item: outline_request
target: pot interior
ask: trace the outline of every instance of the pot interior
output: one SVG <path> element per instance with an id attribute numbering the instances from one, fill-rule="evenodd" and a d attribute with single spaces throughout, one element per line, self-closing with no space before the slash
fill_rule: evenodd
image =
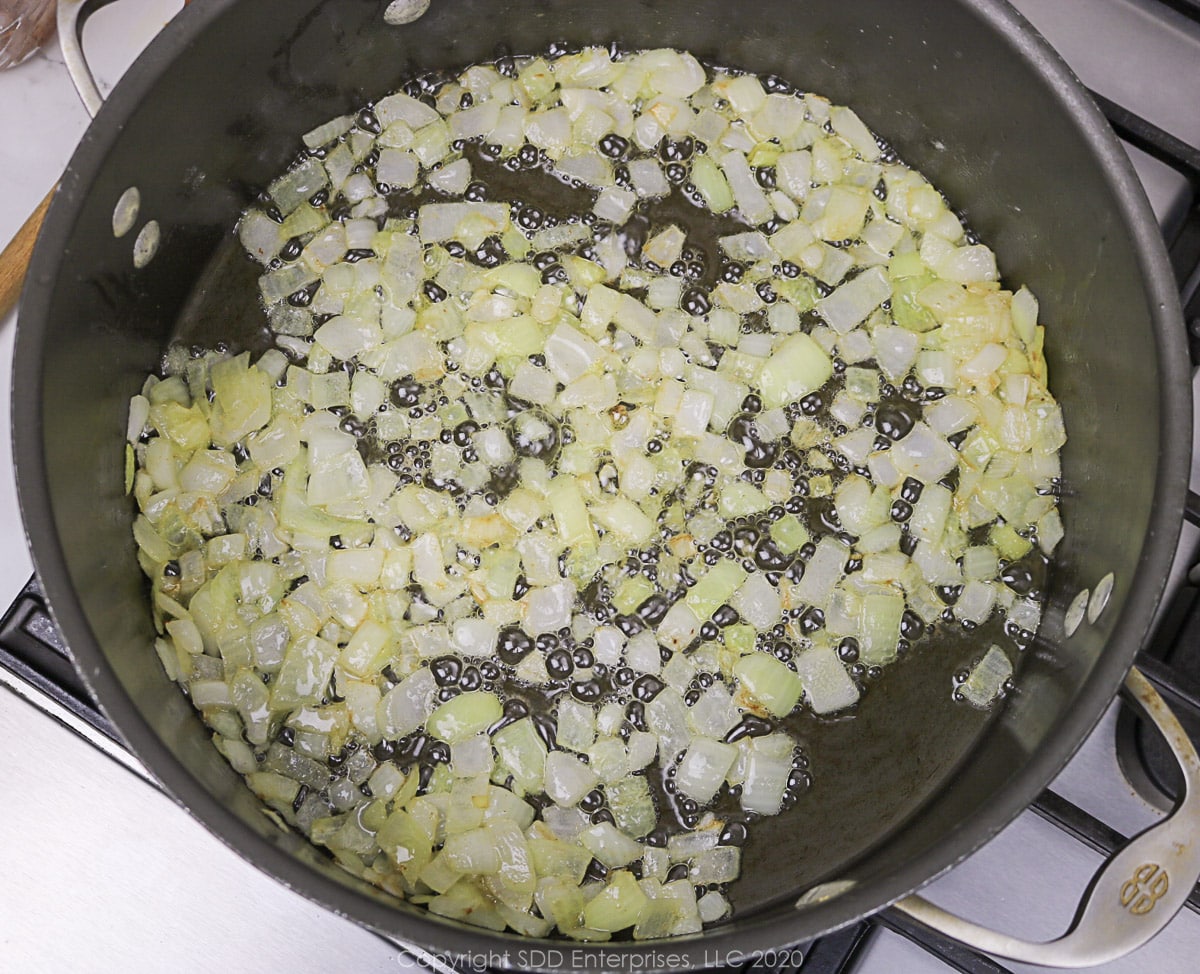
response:
<path id="1" fill-rule="evenodd" d="M 718 64 L 771 73 L 851 107 L 943 192 L 997 255 L 1006 282 L 1027 284 L 1041 300 L 1052 390 L 1062 403 L 1070 438 L 1063 452 L 1066 537 L 1055 556 L 1042 632 L 1024 657 L 1018 690 L 992 720 L 950 701 L 951 675 L 988 648 L 968 636 L 913 651 L 871 689 L 852 719 L 803 721 L 798 732 L 813 760 L 814 785 L 791 813 L 755 824 L 733 892 L 736 919 L 710 933 L 762 947 L 811 937 L 910 890 L 983 842 L 1041 790 L 1103 710 L 1144 636 L 1170 557 L 1182 503 L 1189 417 L 1181 332 L 1173 332 L 1174 294 L 1155 229 L 1122 157 L 1052 55 L 1008 9 L 985 1 L 921 3 L 760 0 L 751 13 L 723 0 L 614 0 L 591 2 L 436 0 L 421 21 L 398 29 L 382 25 L 382 2 L 315 0 L 218 0 L 191 8 L 156 41 L 105 106 L 73 161 L 40 242 L 19 325 L 16 394 L 18 472 L 29 533 L 54 612 L 107 713 L 146 763 L 183 802 L 236 848 L 302 891 L 384 931 L 430 946 L 495 940 L 396 904 L 342 872 L 304 840 L 279 832 L 210 743 L 208 732 L 157 663 L 144 581 L 129 536 L 134 507 L 123 491 L 126 406 L 174 334 L 202 344 L 252 335 L 261 325 L 252 269 L 236 260 L 228 277 L 199 274 L 228 256 L 231 230 L 242 208 L 296 155 L 301 132 L 390 92 L 411 75 L 514 53 L 541 53 L 551 42 L 685 48 Z M 142 217 L 162 224 L 161 250 L 145 270 L 133 269 L 129 237 L 114 240 L 110 219 L 117 198 L 131 184 L 141 192 Z M 1108 609 L 1096 624 L 1063 638 L 1062 611 L 1078 591 L 1112 571 L 1117 582 Z M 855 881 L 848 894 L 801 912 L 791 906 L 803 889 L 831 878 Z"/>

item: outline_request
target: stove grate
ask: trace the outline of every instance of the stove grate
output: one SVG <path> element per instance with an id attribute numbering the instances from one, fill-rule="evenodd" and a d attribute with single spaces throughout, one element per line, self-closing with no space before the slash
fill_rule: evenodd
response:
<path id="1" fill-rule="evenodd" d="M 1200 0 L 1159 0 L 1160 3 L 1177 11 L 1193 20 L 1200 21 Z"/>
<path id="2" fill-rule="evenodd" d="M 98 707 L 74 666 L 70 653 L 47 608 L 45 597 L 37 577 L 33 575 L 0 620 L 0 665 L 49 696 L 61 706 L 115 742 L 121 743 L 116 731 Z"/>

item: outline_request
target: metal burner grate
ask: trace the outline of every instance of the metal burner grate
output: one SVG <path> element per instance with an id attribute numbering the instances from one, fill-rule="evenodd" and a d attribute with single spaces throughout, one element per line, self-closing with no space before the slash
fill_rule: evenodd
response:
<path id="1" fill-rule="evenodd" d="M 74 666 L 71 656 L 59 631 L 47 609 L 45 596 L 35 575 L 28 582 L 0 620 L 0 664 L 18 677 L 38 688 L 63 707 L 115 742 L 121 743 L 116 731 L 95 703 Z"/>
<path id="2" fill-rule="evenodd" d="M 1181 175 L 1187 182 L 1191 197 L 1185 217 L 1175 234 L 1166 241 L 1181 295 L 1192 364 L 1200 367 L 1200 161 L 1200 150 L 1093 91 L 1093 96 L 1119 136 Z M 1200 564 L 1195 564 L 1164 610 L 1154 639 L 1136 661 L 1172 706 L 1192 740 L 1200 739 Z M 1128 780 L 1148 802 L 1168 809 L 1180 795 L 1181 783 L 1176 763 L 1160 737 L 1142 721 L 1126 710 L 1117 721 L 1116 746 L 1118 761 Z M 1191 20 L 1200 25 L 1200 0 L 1157 0 Z M 1184 517 L 1193 525 L 1200 526 L 1200 494 L 1190 489 Z M 1196 910 L 1194 894 L 1189 904 Z"/>
<path id="3" fill-rule="evenodd" d="M 1160 0 L 1160 2 L 1194 20 L 1200 21 L 1200 0 Z"/>
<path id="4" fill-rule="evenodd" d="M 1176 171 L 1187 181 L 1191 194 L 1191 201 L 1186 215 L 1172 239 L 1166 240 L 1173 270 L 1184 298 L 1184 316 L 1193 364 L 1200 364 L 1200 287 L 1196 287 L 1193 279 L 1200 264 L 1200 148 L 1194 147 L 1095 91 L 1089 91 L 1120 138 Z M 1200 24 L 1200 0 L 1159 0 L 1168 5 L 1184 11 Z M 1192 497 L 1196 503 L 1189 503 L 1189 519 L 1196 523 L 1200 506 L 1200 498 Z"/>

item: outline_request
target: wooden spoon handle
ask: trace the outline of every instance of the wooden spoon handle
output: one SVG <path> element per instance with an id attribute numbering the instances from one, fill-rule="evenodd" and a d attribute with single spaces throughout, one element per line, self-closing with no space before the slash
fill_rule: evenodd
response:
<path id="1" fill-rule="evenodd" d="M 4 319 L 17 303 L 31 258 L 33 248 L 44 218 L 58 185 L 50 190 L 0 254 L 0 319 Z"/>

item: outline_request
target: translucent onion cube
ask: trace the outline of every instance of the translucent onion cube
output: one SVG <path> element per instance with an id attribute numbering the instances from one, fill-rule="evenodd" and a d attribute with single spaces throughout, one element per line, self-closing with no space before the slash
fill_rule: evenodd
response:
<path id="1" fill-rule="evenodd" d="M 531 590 L 526 597 L 525 621 L 528 632 L 534 635 L 558 630 L 570 625 L 572 609 L 575 597 L 575 587 L 569 582 L 565 581 L 560 583 Z"/>
<path id="2" fill-rule="evenodd" d="M 309 157 L 270 185 L 267 191 L 284 216 L 289 214 L 318 191 L 328 185 L 328 178 L 324 166 L 315 157 Z"/>
<path id="3" fill-rule="evenodd" d="M 650 238 L 642 248 L 642 255 L 644 259 L 655 263 L 662 267 L 668 267 L 679 259 L 686 237 L 684 233 L 679 227 L 672 224 Z M 268 233 L 275 232 L 268 228 Z M 274 244 L 273 236 L 270 243 Z"/>
<path id="4" fill-rule="evenodd" d="M 425 243 L 442 242 L 457 239 L 468 247 L 478 247 L 486 237 L 503 232 L 509 225 L 510 208 L 507 204 L 497 203 L 464 202 L 427 204 L 418 210 L 418 224 L 421 241 Z"/>
<path id="5" fill-rule="evenodd" d="M 722 683 L 715 683 L 703 692 L 695 704 L 689 709 L 689 718 L 692 728 L 697 734 L 712 738 L 720 739 L 740 721 L 740 715 L 727 688 Z"/>
<path id="6" fill-rule="evenodd" d="M 706 618 L 728 601 L 747 578 L 747 573 L 740 565 L 728 560 L 723 560 L 705 572 L 689 590 L 685 598 L 686 604 L 693 609 L 698 617 Z"/>
<path id="7" fill-rule="evenodd" d="M 555 922 L 561 930 L 569 932 L 578 929 L 582 924 L 583 911 L 586 904 L 579 886 L 564 876 L 553 875 L 544 877 L 539 881 L 535 896 L 535 901 L 541 913 Z"/>
<path id="8" fill-rule="evenodd" d="M 435 109 L 416 99 L 402 92 L 397 92 L 380 99 L 374 106 L 375 115 L 381 125 L 386 128 L 396 121 L 402 121 L 412 128 L 419 128 L 438 120 L 440 116 Z"/>
<path id="9" fill-rule="evenodd" d="M 653 734 L 636 730 L 630 733 L 627 747 L 630 770 L 634 772 L 644 769 L 654 761 L 658 751 L 658 740 Z"/>
<path id="10" fill-rule="evenodd" d="M 674 431 L 678 436 L 695 438 L 705 433 L 713 412 L 714 400 L 712 394 L 701 390 L 689 390 L 683 392 L 680 404 L 675 418 Z"/>
<path id="11" fill-rule="evenodd" d="M 975 624 L 983 623 L 991 613 L 995 603 L 995 583 L 970 578 L 965 584 L 959 598 L 953 607 L 956 619 Z"/>
<path id="12" fill-rule="evenodd" d="M 668 837 L 667 852 L 671 862 L 678 862 L 689 861 L 702 852 L 716 847 L 719 841 L 719 834 L 717 830 L 709 828 L 693 832 L 682 832 Z"/>
<path id="13" fill-rule="evenodd" d="M 524 128 L 526 137 L 535 146 L 545 149 L 552 158 L 559 158 L 571 140 L 571 129 L 569 113 L 564 109 L 551 109 L 526 116 Z"/>
<path id="14" fill-rule="evenodd" d="M 562 876 L 569 877 L 576 882 L 581 882 L 591 860 L 590 853 L 571 842 L 561 841 L 544 822 L 537 822 L 528 830 L 527 839 L 534 868 L 540 876 Z"/>
<path id="15" fill-rule="evenodd" d="M 667 851 L 659 847 L 647 847 L 643 855 L 643 877 L 652 878 L 661 882 L 666 876 L 670 868 L 671 862 Z"/>
<path id="16" fill-rule="evenodd" d="M 512 774 L 515 788 L 521 793 L 539 792 L 544 790 L 547 749 L 530 718 L 526 717 L 507 725 L 494 733 L 493 740 L 500 767 Z M 432 717 L 429 723 L 432 732 L 434 721 Z M 496 708 L 486 707 L 490 711 L 500 707 L 497 700 Z M 456 699 L 472 694 L 464 694 Z"/>
<path id="17" fill-rule="evenodd" d="M 428 181 L 431 187 L 448 195 L 460 194 L 466 189 L 470 181 L 471 175 L 470 162 L 466 159 L 461 159 L 435 172 L 429 174 Z"/>
<path id="18" fill-rule="evenodd" d="M 718 241 L 721 249 L 727 253 L 731 259 L 741 261 L 753 261 L 774 258 L 775 253 L 765 235 L 757 231 L 751 231 L 722 237 Z"/>
<path id="19" fill-rule="evenodd" d="M 794 709 L 801 695 L 803 688 L 800 677 L 774 656 L 763 653 L 753 653 L 738 660 L 734 667 L 734 673 L 740 684 L 739 698 L 744 693 L 749 695 L 752 703 L 756 703 L 776 717 L 784 717 Z"/>
<path id="20" fill-rule="evenodd" d="M 599 360 L 603 353 L 599 345 L 580 331 L 569 324 L 563 323 L 546 339 L 544 352 L 547 366 L 564 384 L 568 384 L 579 378 Z"/>
<path id="21" fill-rule="evenodd" d="M 996 645 L 992 645 L 978 663 L 974 666 L 965 682 L 958 687 L 959 693 L 972 705 L 981 709 L 986 707 L 1000 695 L 1007 681 L 1012 678 L 1013 670 L 1012 665 L 1006 654 Z"/>
<path id="22" fill-rule="evenodd" d="M 485 691 L 475 691 L 460 694 L 440 706 L 428 717 L 427 728 L 432 735 L 445 742 L 453 744 L 475 735 L 500 719 L 503 712 L 499 699 L 493 694 Z"/>
<path id="23" fill-rule="evenodd" d="M 642 879 L 640 885 L 644 894 L 648 896 L 646 903 L 637 919 L 637 924 L 634 928 L 634 940 L 654 940 L 663 937 L 670 937 L 677 919 L 674 903 L 668 897 L 662 896 L 662 887 L 658 880 Z"/>
<path id="24" fill-rule="evenodd" d="M 682 691 L 686 689 L 697 673 L 697 666 L 692 656 L 686 656 L 682 654 L 676 654 L 667 662 L 662 671 L 662 677 L 671 688 Z"/>
<path id="25" fill-rule="evenodd" d="M 453 744 L 451 748 L 451 766 L 455 775 L 466 777 L 482 774 L 490 774 L 494 764 L 494 756 L 490 738 L 485 734 L 481 734 Z"/>
<path id="26" fill-rule="evenodd" d="M 653 633 L 646 630 L 630 638 L 625 648 L 625 662 L 630 668 L 639 673 L 657 674 L 661 671 L 662 665 L 661 654 L 658 642 Z"/>
<path id="27" fill-rule="evenodd" d="M 986 580 L 996 577 L 999 570 L 999 560 L 997 550 L 989 545 L 970 546 L 962 553 L 962 570 L 965 578 L 972 579 Z"/>
<path id="28" fill-rule="evenodd" d="M 791 588 L 790 593 L 794 605 L 804 603 L 821 607 L 826 603 L 832 592 L 835 585 L 842 577 L 846 561 L 849 556 L 849 549 L 835 538 L 826 536 L 816 544 L 816 550 L 805 567 L 804 574 L 800 581 Z"/>
<path id="29" fill-rule="evenodd" d="M 379 344 L 382 339 L 382 333 L 378 324 L 349 315 L 337 315 L 317 329 L 313 338 L 336 358 L 345 361 L 355 358 L 367 350 Z"/>
<path id="30" fill-rule="evenodd" d="M 686 747 L 689 739 L 688 722 L 688 710 L 680 693 L 669 686 L 659 693 L 645 708 L 646 718 L 649 731 L 657 736 L 659 743 L 659 758 L 664 764 L 673 760 L 678 753 Z"/>
<path id="31" fill-rule="evenodd" d="M 742 786 L 741 805 L 745 811 L 774 816 L 780 811 L 787 786 L 788 778 L 792 770 L 790 756 L 782 756 L 768 753 L 759 748 L 752 748 L 746 762 L 746 776 Z"/>
<path id="32" fill-rule="evenodd" d="M 481 828 L 448 836 L 443 851 L 447 864 L 460 872 L 488 874 L 498 872 L 500 868 L 500 855 L 491 835 L 487 830 Z"/>
<path id="33" fill-rule="evenodd" d="M 630 774 L 630 764 L 625 744 L 617 737 L 602 737 L 597 740 L 588 751 L 590 765 L 600 779 L 607 783 L 617 781 Z"/>
<path id="34" fill-rule="evenodd" d="M 589 817 L 576 807 L 564 808 L 557 806 L 551 806 L 543 811 L 542 816 L 547 827 L 560 839 L 569 841 L 575 839 L 589 824 Z"/>
<path id="35" fill-rule="evenodd" d="M 621 660 L 622 651 L 626 641 L 620 630 L 613 626 L 603 626 L 596 629 L 593 635 L 594 642 L 593 653 L 596 661 L 608 666 L 617 666 Z"/>
<path id="36" fill-rule="evenodd" d="M 862 629 L 860 639 L 860 659 L 868 665 L 881 665 L 891 662 L 896 656 L 905 602 L 903 594 L 894 593 L 872 593 L 865 596 L 862 605 Z"/>
<path id="37" fill-rule="evenodd" d="M 591 929 L 613 932 L 624 929 L 636 923 L 647 900 L 633 875 L 626 871 L 621 871 L 608 878 L 608 885 L 584 907 L 583 916 L 585 925 Z"/>
<path id="38" fill-rule="evenodd" d="M 455 650 L 465 656 L 481 657 L 490 655 L 494 652 L 497 636 L 497 627 L 483 619 L 470 618 L 456 620 L 453 625 L 451 641 Z"/>
<path id="39" fill-rule="evenodd" d="M 271 690 L 271 705 L 273 709 L 287 710 L 302 702 L 319 699 L 327 687 L 338 653 L 337 646 L 317 636 L 309 636 L 293 642 L 286 652 L 283 664 Z"/>
<path id="40" fill-rule="evenodd" d="M 737 756 L 737 749 L 731 745 L 703 737 L 695 737 L 692 741 L 677 769 L 676 784 L 680 793 L 701 803 L 706 803 L 714 797 L 724 781 Z"/>
<path id="41" fill-rule="evenodd" d="M 532 806 L 526 801 L 508 789 L 490 784 L 487 789 L 488 801 L 484 816 L 485 821 L 508 820 L 513 822 L 521 829 L 528 829 L 532 824 L 536 814 Z"/>
<path id="42" fill-rule="evenodd" d="M 1039 546 L 1044 553 L 1051 554 L 1064 535 L 1062 521 L 1058 511 L 1052 509 L 1042 516 L 1038 523 L 1038 540 Z"/>
<path id="43" fill-rule="evenodd" d="M 809 334 L 803 332 L 788 337 L 777 348 L 762 368 L 759 377 L 759 384 L 764 404 L 769 408 L 782 406 L 799 399 L 820 388 L 832 376 L 833 366 L 831 358 L 814 340 Z"/>
<path id="44" fill-rule="evenodd" d="M 794 659 L 797 673 L 803 685 L 806 698 L 813 711 L 819 714 L 832 713 L 853 705 L 859 698 L 860 694 L 857 686 L 849 675 L 834 649 L 827 646 L 814 646 L 798 654 Z"/>
<path id="45" fill-rule="evenodd" d="M 452 835 L 477 829 L 482 826 L 488 802 L 489 781 L 486 775 L 479 774 L 468 778 L 461 778 L 453 782 L 448 796 L 449 800 L 445 806 L 444 819 L 441 823 L 445 834 Z"/>
<path id="46" fill-rule="evenodd" d="M 663 645 L 677 652 L 689 645 L 699 632 L 701 621 L 696 612 L 691 609 L 686 602 L 681 601 L 674 604 L 663 619 L 657 630 L 658 641 Z"/>
<path id="47" fill-rule="evenodd" d="M 740 849 L 735 846 L 718 846 L 699 853 L 693 860 L 689 872 L 689 880 L 696 885 L 703 885 L 730 882 L 738 877 L 740 870 Z"/>
<path id="48" fill-rule="evenodd" d="M 611 869 L 620 868 L 639 858 L 642 854 L 642 845 L 622 832 L 611 823 L 603 822 L 580 831 L 577 840 L 601 863 Z"/>
<path id="49" fill-rule="evenodd" d="M 700 898 L 697 903 L 700 919 L 705 923 L 714 922 L 723 918 L 729 914 L 730 906 L 725 897 L 717 891 L 710 891 Z"/>
<path id="50" fill-rule="evenodd" d="M 873 267 L 864 271 L 852 280 L 842 285 L 831 294 L 817 302 L 816 309 L 830 326 L 841 335 L 848 332 L 863 322 L 872 311 L 890 297 L 892 290 L 890 282 L 883 268 Z"/>
<path id="51" fill-rule="evenodd" d="M 597 718 L 596 725 L 599 732 L 604 735 L 614 736 L 619 734 L 622 726 L 625 722 L 625 705 L 618 701 L 611 701 L 601 706 Z"/>
<path id="52" fill-rule="evenodd" d="M 595 739 L 595 711 L 591 706 L 581 703 L 566 695 L 560 695 L 558 704 L 556 741 L 558 745 L 581 753 L 591 747 Z"/>
<path id="53" fill-rule="evenodd" d="M 754 225 L 765 223 L 774 216 L 774 211 L 752 172 L 746 158 L 740 151 L 732 150 L 719 157 L 718 161 L 723 169 L 736 203 L 747 223 Z"/>
<path id="54" fill-rule="evenodd" d="M 593 212 L 602 219 L 621 226 L 628 219 L 637 200 L 637 195 L 633 192 L 616 187 L 609 187 L 599 195 L 593 208 Z"/>
<path id="55" fill-rule="evenodd" d="M 779 589 L 768 582 L 764 573 L 758 572 L 750 575 L 733 596 L 730 603 L 747 623 L 761 630 L 769 629 L 779 621 L 782 610 L 782 602 Z"/>
<path id="56" fill-rule="evenodd" d="M 597 152 L 589 151 L 576 152 L 573 150 L 555 163 L 555 171 L 570 180 L 577 180 L 597 189 L 601 189 L 613 183 L 612 164 Z"/>
<path id="57" fill-rule="evenodd" d="M 233 701 L 230 694 L 230 688 L 223 680 L 215 679 L 213 680 L 193 680 L 189 685 L 189 692 L 191 696 L 193 705 L 197 708 L 216 707 L 233 707 Z"/>
<path id="58" fill-rule="evenodd" d="M 632 160 L 628 165 L 629 177 L 639 197 L 661 197 L 669 194 L 671 187 L 658 162 L 652 159 Z"/>
<path id="59" fill-rule="evenodd" d="M 1029 632 L 1035 632 L 1040 624 L 1042 612 L 1041 603 L 1031 598 L 1016 600 L 1008 609 L 1006 615 L 1008 621 Z"/>
<path id="60" fill-rule="evenodd" d="M 633 546 L 644 544 L 654 535 L 656 528 L 655 523 L 632 500 L 619 496 L 606 501 L 594 502 L 590 505 L 590 513 L 594 520 L 618 538 L 623 539 Z"/>
<path id="61" fill-rule="evenodd" d="M 608 805 L 613 814 L 616 825 L 626 834 L 635 837 L 641 837 L 652 831 L 656 824 L 658 815 L 645 776 L 630 775 L 622 779 L 611 783 L 607 789 Z"/>
<path id="62" fill-rule="evenodd" d="M 694 888 L 690 881 L 682 879 L 663 885 L 662 897 L 673 901 L 676 914 L 676 920 L 670 931 L 672 936 L 676 936 L 699 932 L 702 928 L 702 923 L 699 915 Z"/>
<path id="63" fill-rule="evenodd" d="M 576 757 L 563 751 L 553 751 L 545 759 L 545 785 L 547 795 L 558 804 L 567 807 L 573 806 L 594 788 L 599 779 L 589 766 Z"/>
<path id="64" fill-rule="evenodd" d="M 943 438 L 924 422 L 916 422 L 909 433 L 892 448 L 892 458 L 898 470 L 902 473 L 928 483 L 939 481 L 958 465 L 959 455 Z"/>

